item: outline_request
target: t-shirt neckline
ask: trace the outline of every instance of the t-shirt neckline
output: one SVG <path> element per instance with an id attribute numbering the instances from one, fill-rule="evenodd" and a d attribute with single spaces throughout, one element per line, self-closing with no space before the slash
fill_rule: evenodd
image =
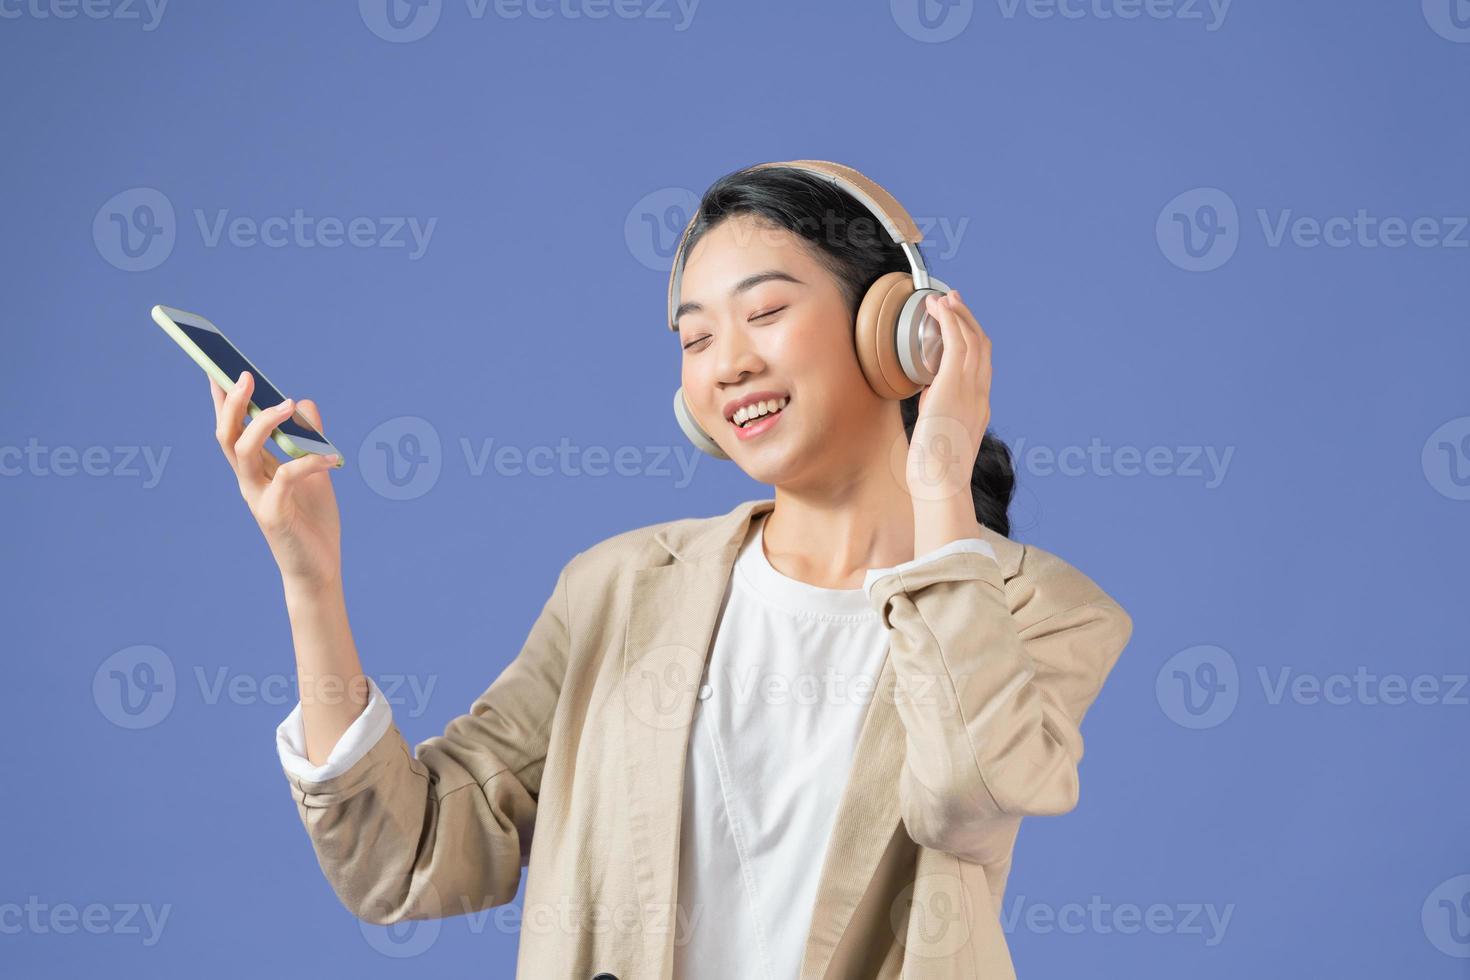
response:
<path id="1" fill-rule="evenodd" d="M 736 560 L 735 572 L 742 584 L 764 601 L 794 616 L 829 620 L 866 621 L 877 619 L 878 615 L 864 589 L 831 589 L 818 586 L 789 577 L 775 569 L 764 552 L 763 540 L 767 514 L 763 514 L 753 522 Z"/>

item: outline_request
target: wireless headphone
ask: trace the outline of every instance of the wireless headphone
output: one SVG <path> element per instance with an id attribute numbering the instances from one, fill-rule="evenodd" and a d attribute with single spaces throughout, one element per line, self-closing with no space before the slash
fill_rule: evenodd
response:
<path id="1" fill-rule="evenodd" d="M 870 285 L 860 304 L 854 327 L 855 347 L 864 376 L 872 390 L 881 397 L 894 400 L 908 398 L 932 382 L 937 373 L 943 346 L 939 324 L 923 310 L 927 295 L 945 295 L 950 287 L 929 275 L 917 246 L 923 237 L 916 223 L 892 195 L 855 169 L 829 161 L 799 160 L 754 165 L 751 170 L 773 167 L 793 168 L 823 179 L 851 195 L 879 220 L 886 232 L 908 257 L 912 273 L 889 272 Z M 729 458 L 697 422 L 684 397 L 681 384 L 674 394 L 674 411 L 680 427 L 695 446 L 716 458 Z M 668 290 L 668 329 L 677 333 L 676 317 L 688 238 L 698 218 L 697 208 L 682 236 L 674 258 Z"/>

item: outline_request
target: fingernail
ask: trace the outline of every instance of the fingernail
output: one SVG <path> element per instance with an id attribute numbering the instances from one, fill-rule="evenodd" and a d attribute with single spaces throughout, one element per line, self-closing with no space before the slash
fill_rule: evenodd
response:
<path id="1" fill-rule="evenodd" d="M 278 407 L 278 409 L 285 410 L 290 410 L 293 406 L 293 398 L 286 398 Z"/>
<path id="2" fill-rule="evenodd" d="M 236 380 L 236 383 L 243 383 L 247 373 L 247 371 L 242 371 L 239 376 Z"/>

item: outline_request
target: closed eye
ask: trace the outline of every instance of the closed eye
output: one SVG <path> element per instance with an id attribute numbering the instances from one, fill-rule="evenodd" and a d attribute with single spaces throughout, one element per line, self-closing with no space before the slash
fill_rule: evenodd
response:
<path id="1" fill-rule="evenodd" d="M 767 311 L 752 315 L 748 320 L 753 321 L 767 318 L 783 311 L 789 307 L 783 306 Z M 688 350 L 701 341 L 708 339 L 708 334 L 682 345 L 684 350 Z"/>

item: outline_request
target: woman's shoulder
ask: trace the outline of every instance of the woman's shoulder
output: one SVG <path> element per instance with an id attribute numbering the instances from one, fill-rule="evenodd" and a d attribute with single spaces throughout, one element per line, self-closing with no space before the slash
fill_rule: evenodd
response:
<path id="1" fill-rule="evenodd" d="M 1050 615 L 1084 605 L 1100 606 L 1125 619 L 1127 615 L 1122 606 L 1088 574 L 1056 553 L 1031 543 L 1022 543 L 988 528 L 982 528 L 983 536 L 996 552 L 1013 612 L 1038 621 Z"/>

